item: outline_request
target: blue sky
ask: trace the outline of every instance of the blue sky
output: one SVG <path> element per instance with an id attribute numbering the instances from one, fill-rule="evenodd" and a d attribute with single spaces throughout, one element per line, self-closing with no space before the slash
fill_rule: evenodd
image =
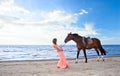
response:
<path id="1" fill-rule="evenodd" d="M 51 40 L 55 37 L 58 38 L 59 44 L 62 44 L 65 38 L 69 32 L 77 33 L 80 35 L 85 36 L 96 37 L 100 39 L 103 45 L 104 44 L 120 44 L 120 29 L 120 0 L 0 0 L 0 24 L 1 22 L 0 29 L 0 40 L 1 38 L 0 44 L 29 44 L 33 45 L 33 44 L 37 45 L 42 44 L 51 44 Z"/>

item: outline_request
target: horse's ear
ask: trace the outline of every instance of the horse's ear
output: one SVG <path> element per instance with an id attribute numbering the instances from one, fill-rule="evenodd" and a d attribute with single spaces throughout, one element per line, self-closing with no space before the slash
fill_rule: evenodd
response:
<path id="1" fill-rule="evenodd" d="M 71 34 L 72 34 L 72 32 L 68 33 Z"/>

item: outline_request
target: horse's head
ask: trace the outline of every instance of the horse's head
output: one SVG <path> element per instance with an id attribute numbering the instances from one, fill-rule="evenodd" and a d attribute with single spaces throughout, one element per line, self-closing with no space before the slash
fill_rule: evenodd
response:
<path id="1" fill-rule="evenodd" d="M 65 39 L 64 42 L 66 43 L 71 40 L 73 39 L 73 33 L 72 35 L 71 31 Z"/>

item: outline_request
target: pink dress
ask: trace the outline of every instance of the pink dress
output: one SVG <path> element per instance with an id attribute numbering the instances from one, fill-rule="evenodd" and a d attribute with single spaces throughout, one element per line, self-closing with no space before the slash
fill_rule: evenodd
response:
<path id="1" fill-rule="evenodd" d="M 67 68 L 69 64 L 64 55 L 62 48 L 57 45 L 52 46 L 56 49 L 60 58 L 60 60 L 58 62 L 57 67 L 62 68 Z"/>

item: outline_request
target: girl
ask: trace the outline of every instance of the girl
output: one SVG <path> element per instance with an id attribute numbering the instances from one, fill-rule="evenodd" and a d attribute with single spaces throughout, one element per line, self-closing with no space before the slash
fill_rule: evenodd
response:
<path id="1" fill-rule="evenodd" d="M 60 46 L 57 45 L 57 39 L 55 37 L 52 42 L 53 42 L 53 46 L 56 50 L 60 58 L 60 60 L 58 62 L 57 67 L 60 68 L 68 68 L 68 66 L 69 64 L 64 55 L 63 50 Z"/>

